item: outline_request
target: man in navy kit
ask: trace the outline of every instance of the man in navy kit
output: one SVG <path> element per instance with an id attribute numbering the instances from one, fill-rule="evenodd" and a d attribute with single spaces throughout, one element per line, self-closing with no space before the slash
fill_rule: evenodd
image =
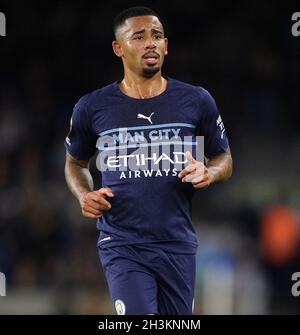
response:
<path id="1" fill-rule="evenodd" d="M 65 141 L 66 153 L 65 175 L 69 188 L 79 201 L 84 216 L 95 219 L 100 233 L 98 244 L 100 258 L 114 305 L 118 314 L 192 314 L 194 297 L 197 239 L 192 223 L 191 202 L 195 189 L 206 188 L 211 184 L 225 181 L 231 176 L 232 160 L 224 126 L 213 98 L 205 89 L 162 76 L 161 70 L 168 44 L 161 21 L 155 12 L 145 7 L 132 7 L 117 15 L 114 24 L 115 40 L 112 45 L 114 53 L 123 61 L 124 79 L 83 96 L 74 107 L 70 131 Z M 102 186 L 100 190 L 93 191 L 93 181 L 87 166 L 97 148 L 100 154 L 97 164 L 102 174 Z M 196 160 L 196 136 L 204 136 L 204 162 Z M 181 144 L 189 144 L 192 150 L 184 151 Z"/>

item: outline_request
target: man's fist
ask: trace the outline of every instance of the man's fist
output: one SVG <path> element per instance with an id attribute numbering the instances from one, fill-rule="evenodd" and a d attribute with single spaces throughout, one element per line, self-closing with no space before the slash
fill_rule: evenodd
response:
<path id="1" fill-rule="evenodd" d="M 110 188 L 102 188 L 96 191 L 84 193 L 80 200 L 81 210 L 82 208 L 82 214 L 86 217 L 96 219 L 100 217 L 103 213 L 105 211 L 110 209 L 111 207 L 110 203 L 106 200 L 105 199 L 106 196 L 111 197 L 115 196 Z"/>
<path id="2" fill-rule="evenodd" d="M 188 151 L 186 153 L 186 157 L 188 161 L 188 166 L 183 169 L 178 175 L 179 178 L 182 178 L 182 182 L 190 182 L 193 184 L 194 188 L 205 188 L 209 186 L 210 184 L 210 179 L 209 172 L 206 166 L 201 162 L 199 162 L 193 158 L 192 154 Z"/>

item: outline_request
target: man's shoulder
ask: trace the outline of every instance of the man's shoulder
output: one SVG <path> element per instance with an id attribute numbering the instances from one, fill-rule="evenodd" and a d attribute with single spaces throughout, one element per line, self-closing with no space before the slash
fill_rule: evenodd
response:
<path id="1" fill-rule="evenodd" d="M 78 101 L 75 106 L 83 108 L 99 106 L 99 105 L 103 105 L 107 104 L 110 99 L 114 96 L 115 92 L 115 83 L 112 83 L 107 85 L 100 88 L 94 90 L 82 96 Z"/>
<path id="2" fill-rule="evenodd" d="M 170 78 L 171 79 L 173 83 L 173 87 L 175 90 L 176 91 L 180 91 L 185 94 L 188 93 L 195 96 L 197 98 L 203 99 L 204 98 L 208 95 L 210 95 L 210 93 L 204 87 L 181 81 L 176 79 Z"/>

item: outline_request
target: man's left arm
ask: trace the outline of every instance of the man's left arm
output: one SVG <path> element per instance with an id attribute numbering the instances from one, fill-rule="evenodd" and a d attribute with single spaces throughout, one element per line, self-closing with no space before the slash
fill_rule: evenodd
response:
<path id="1" fill-rule="evenodd" d="M 229 179 L 232 173 L 232 158 L 229 146 L 225 152 L 211 158 L 206 158 L 206 166 L 201 162 L 199 162 L 193 158 L 191 153 L 187 151 L 186 155 L 188 162 L 188 166 L 181 171 L 178 175 L 179 178 L 182 178 L 182 182 L 191 182 L 195 188 L 199 189 L 202 188 L 206 188 L 212 184 L 217 183 L 221 183 Z"/>

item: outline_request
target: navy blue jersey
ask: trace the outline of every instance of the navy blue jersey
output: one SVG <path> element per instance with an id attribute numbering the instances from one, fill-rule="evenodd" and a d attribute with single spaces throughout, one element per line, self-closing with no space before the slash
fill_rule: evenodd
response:
<path id="1" fill-rule="evenodd" d="M 184 153 L 188 149 L 196 157 L 197 145 L 196 136 L 204 136 L 204 154 L 208 159 L 223 152 L 229 147 L 223 123 L 214 100 L 205 89 L 168 78 L 167 88 L 162 94 L 148 99 L 138 99 L 127 96 L 120 89 L 116 82 L 82 97 L 75 106 L 71 120 L 71 128 L 65 142 L 66 149 L 77 160 L 88 160 L 98 151 L 97 165 L 102 175 L 102 187 L 110 187 L 114 194 L 114 198 L 107 198 L 112 207 L 98 219 L 97 226 L 100 231 L 99 245 L 114 246 L 129 244 L 153 244 L 168 251 L 182 253 L 195 253 L 197 246 L 197 238 L 192 222 L 192 198 L 195 190 L 191 183 L 183 183 L 177 175 L 181 169 L 187 166 Z"/>

